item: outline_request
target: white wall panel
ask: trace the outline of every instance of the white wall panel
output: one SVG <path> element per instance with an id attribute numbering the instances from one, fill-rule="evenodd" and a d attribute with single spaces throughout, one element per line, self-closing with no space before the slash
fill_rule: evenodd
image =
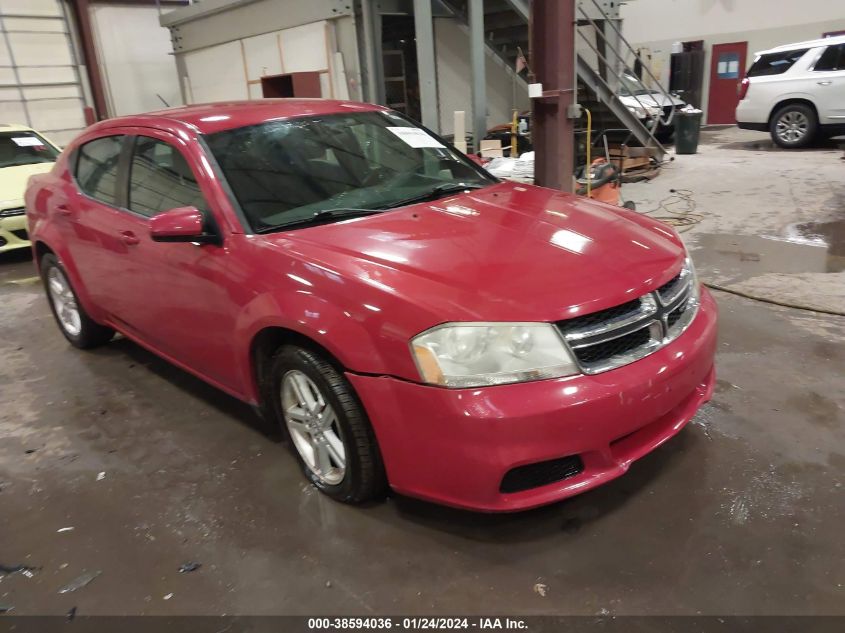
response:
<path id="1" fill-rule="evenodd" d="M 13 68 L 4 67 L 0 67 L 0 85 L 15 86 L 17 82 Z"/>
<path id="2" fill-rule="evenodd" d="M 253 100 L 263 98 L 263 89 L 261 83 L 253 83 L 248 86 L 249 99 Z"/>
<path id="3" fill-rule="evenodd" d="M 164 105 L 158 94 L 171 106 L 182 105 L 176 66 L 172 56 L 172 48 L 169 30 L 159 25 L 158 10 L 153 6 L 137 6 L 98 4 L 92 6 L 92 23 L 109 103 L 110 115 L 119 116 L 161 109 Z"/>
<path id="4" fill-rule="evenodd" d="M 73 83 L 77 83 L 77 76 L 72 66 L 48 66 L 44 67 L 18 67 L 18 73 L 21 84 L 25 85 L 40 84 Z"/>
<path id="5" fill-rule="evenodd" d="M 0 10 L 4 15 L 41 16 L 63 17 L 63 13 L 59 0 L 3 0 L 0 3 Z"/>
<path id="6" fill-rule="evenodd" d="M 6 29 L 10 31 L 23 31 L 42 32 L 65 33 L 67 29 L 66 23 L 60 16 L 53 19 L 16 17 L 6 17 L 4 20 Z"/>
<path id="7" fill-rule="evenodd" d="M 27 106 L 31 121 L 31 126 L 36 129 L 46 131 L 50 130 L 79 129 L 85 127 L 84 118 L 77 99 L 42 100 L 28 101 Z"/>
<path id="8" fill-rule="evenodd" d="M 280 38 L 282 53 L 282 62 L 285 73 L 328 70 L 329 66 L 327 54 L 328 50 L 326 38 L 326 22 L 322 21 L 280 31 Z"/>
<path id="9" fill-rule="evenodd" d="M 24 87 L 23 92 L 24 98 L 28 100 L 39 99 L 72 98 L 81 98 L 80 90 L 78 85 L 60 85 L 50 86 Z"/>
<path id="10" fill-rule="evenodd" d="M 32 65 L 72 65 L 72 59 L 67 36 L 61 33 L 25 33 L 13 32 L 7 26 L 7 38 L 16 64 L 21 66 Z"/>
<path id="11" fill-rule="evenodd" d="M 232 99 L 236 100 L 247 99 L 249 96 L 240 40 L 187 53 L 184 58 L 190 84 L 190 88 L 194 103 L 200 103 Z"/>
<path id="12" fill-rule="evenodd" d="M 281 55 L 278 33 L 270 33 L 262 35 L 243 39 L 244 53 L 248 80 L 257 80 L 263 76 L 280 74 L 284 72 L 281 63 Z"/>
<path id="13" fill-rule="evenodd" d="M 0 102 L 0 122 L 6 122 L 14 124 L 21 124 L 26 125 L 27 122 L 26 113 L 22 102 L 18 101 L 14 102 L 4 102 Z"/>

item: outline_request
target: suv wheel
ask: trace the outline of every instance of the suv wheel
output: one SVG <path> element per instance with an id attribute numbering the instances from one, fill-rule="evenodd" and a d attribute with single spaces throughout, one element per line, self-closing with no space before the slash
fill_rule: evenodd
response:
<path id="1" fill-rule="evenodd" d="M 775 112 L 770 124 L 770 131 L 773 142 L 784 148 L 798 148 L 807 146 L 812 141 L 816 134 L 818 126 L 817 118 L 813 109 L 808 105 L 796 103 L 784 106 Z"/>
<path id="2" fill-rule="evenodd" d="M 387 483 L 377 442 L 365 412 L 345 377 L 320 355 L 308 349 L 291 345 L 281 347 L 274 357 L 271 370 L 272 404 L 276 417 L 289 436 L 291 447 L 306 477 L 322 492 L 339 501 L 347 503 L 361 503 L 384 495 Z"/>
<path id="3" fill-rule="evenodd" d="M 54 254 L 46 254 L 41 261 L 41 275 L 46 291 L 51 310 L 62 333 L 69 342 L 76 347 L 84 349 L 102 345 L 110 341 L 114 335 L 114 331 L 95 322 L 89 317 L 79 302 L 76 294 L 72 287 L 64 270 Z"/>

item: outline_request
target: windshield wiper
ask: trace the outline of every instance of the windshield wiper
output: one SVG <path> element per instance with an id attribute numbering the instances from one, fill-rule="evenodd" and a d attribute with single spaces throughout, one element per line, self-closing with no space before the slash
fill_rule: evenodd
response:
<path id="1" fill-rule="evenodd" d="M 378 209 L 356 208 L 335 208 L 321 210 L 316 212 L 311 216 L 275 225 L 260 228 L 255 232 L 260 233 L 267 233 L 282 230 L 287 228 L 313 225 L 327 223 L 332 221 L 357 217 L 362 217 L 383 212 Z"/>
<path id="2" fill-rule="evenodd" d="M 489 185 L 453 183 L 444 183 L 424 193 L 401 200 L 382 207 L 386 209 L 391 209 L 419 202 L 434 200 L 447 194 L 461 192 L 467 190 L 474 190 L 482 188 Z"/>

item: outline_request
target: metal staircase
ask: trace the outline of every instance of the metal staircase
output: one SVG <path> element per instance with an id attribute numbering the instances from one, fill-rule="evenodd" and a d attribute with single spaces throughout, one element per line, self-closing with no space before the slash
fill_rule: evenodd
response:
<path id="1" fill-rule="evenodd" d="M 650 100 L 643 97 L 653 90 L 666 99 L 672 100 L 646 66 L 642 65 L 643 80 L 633 70 L 637 53 L 623 36 L 618 25 L 619 21 L 611 7 L 615 6 L 618 12 L 618 2 L 587 0 L 576 0 L 576 72 L 578 80 L 578 101 L 592 112 L 594 128 L 626 128 L 641 145 L 653 148 L 659 161 L 667 151 L 655 136 L 658 124 L 670 125 L 675 112 L 670 108 L 651 114 Z M 529 0 L 484 0 L 486 45 L 513 70 L 519 47 L 529 55 Z M 467 23 L 467 0 L 442 0 L 442 4 L 449 8 L 456 18 Z M 624 73 L 628 100 L 634 100 L 646 115 L 642 120 L 618 97 Z"/>

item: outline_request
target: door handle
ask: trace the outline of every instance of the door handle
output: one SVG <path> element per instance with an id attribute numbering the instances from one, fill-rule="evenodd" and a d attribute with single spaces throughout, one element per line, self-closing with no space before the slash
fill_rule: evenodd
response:
<path id="1" fill-rule="evenodd" d="M 56 207 L 57 212 L 62 215 L 67 216 L 71 215 L 72 212 L 70 208 L 65 204 L 58 204 Z"/>
<path id="2" fill-rule="evenodd" d="M 818 81 L 817 84 L 822 86 L 826 86 L 831 84 L 833 82 L 830 80 L 827 80 L 823 81 Z"/>
<path id="3" fill-rule="evenodd" d="M 137 245 L 140 241 L 138 237 L 131 231 L 121 231 L 121 239 L 125 244 L 130 245 Z"/>

